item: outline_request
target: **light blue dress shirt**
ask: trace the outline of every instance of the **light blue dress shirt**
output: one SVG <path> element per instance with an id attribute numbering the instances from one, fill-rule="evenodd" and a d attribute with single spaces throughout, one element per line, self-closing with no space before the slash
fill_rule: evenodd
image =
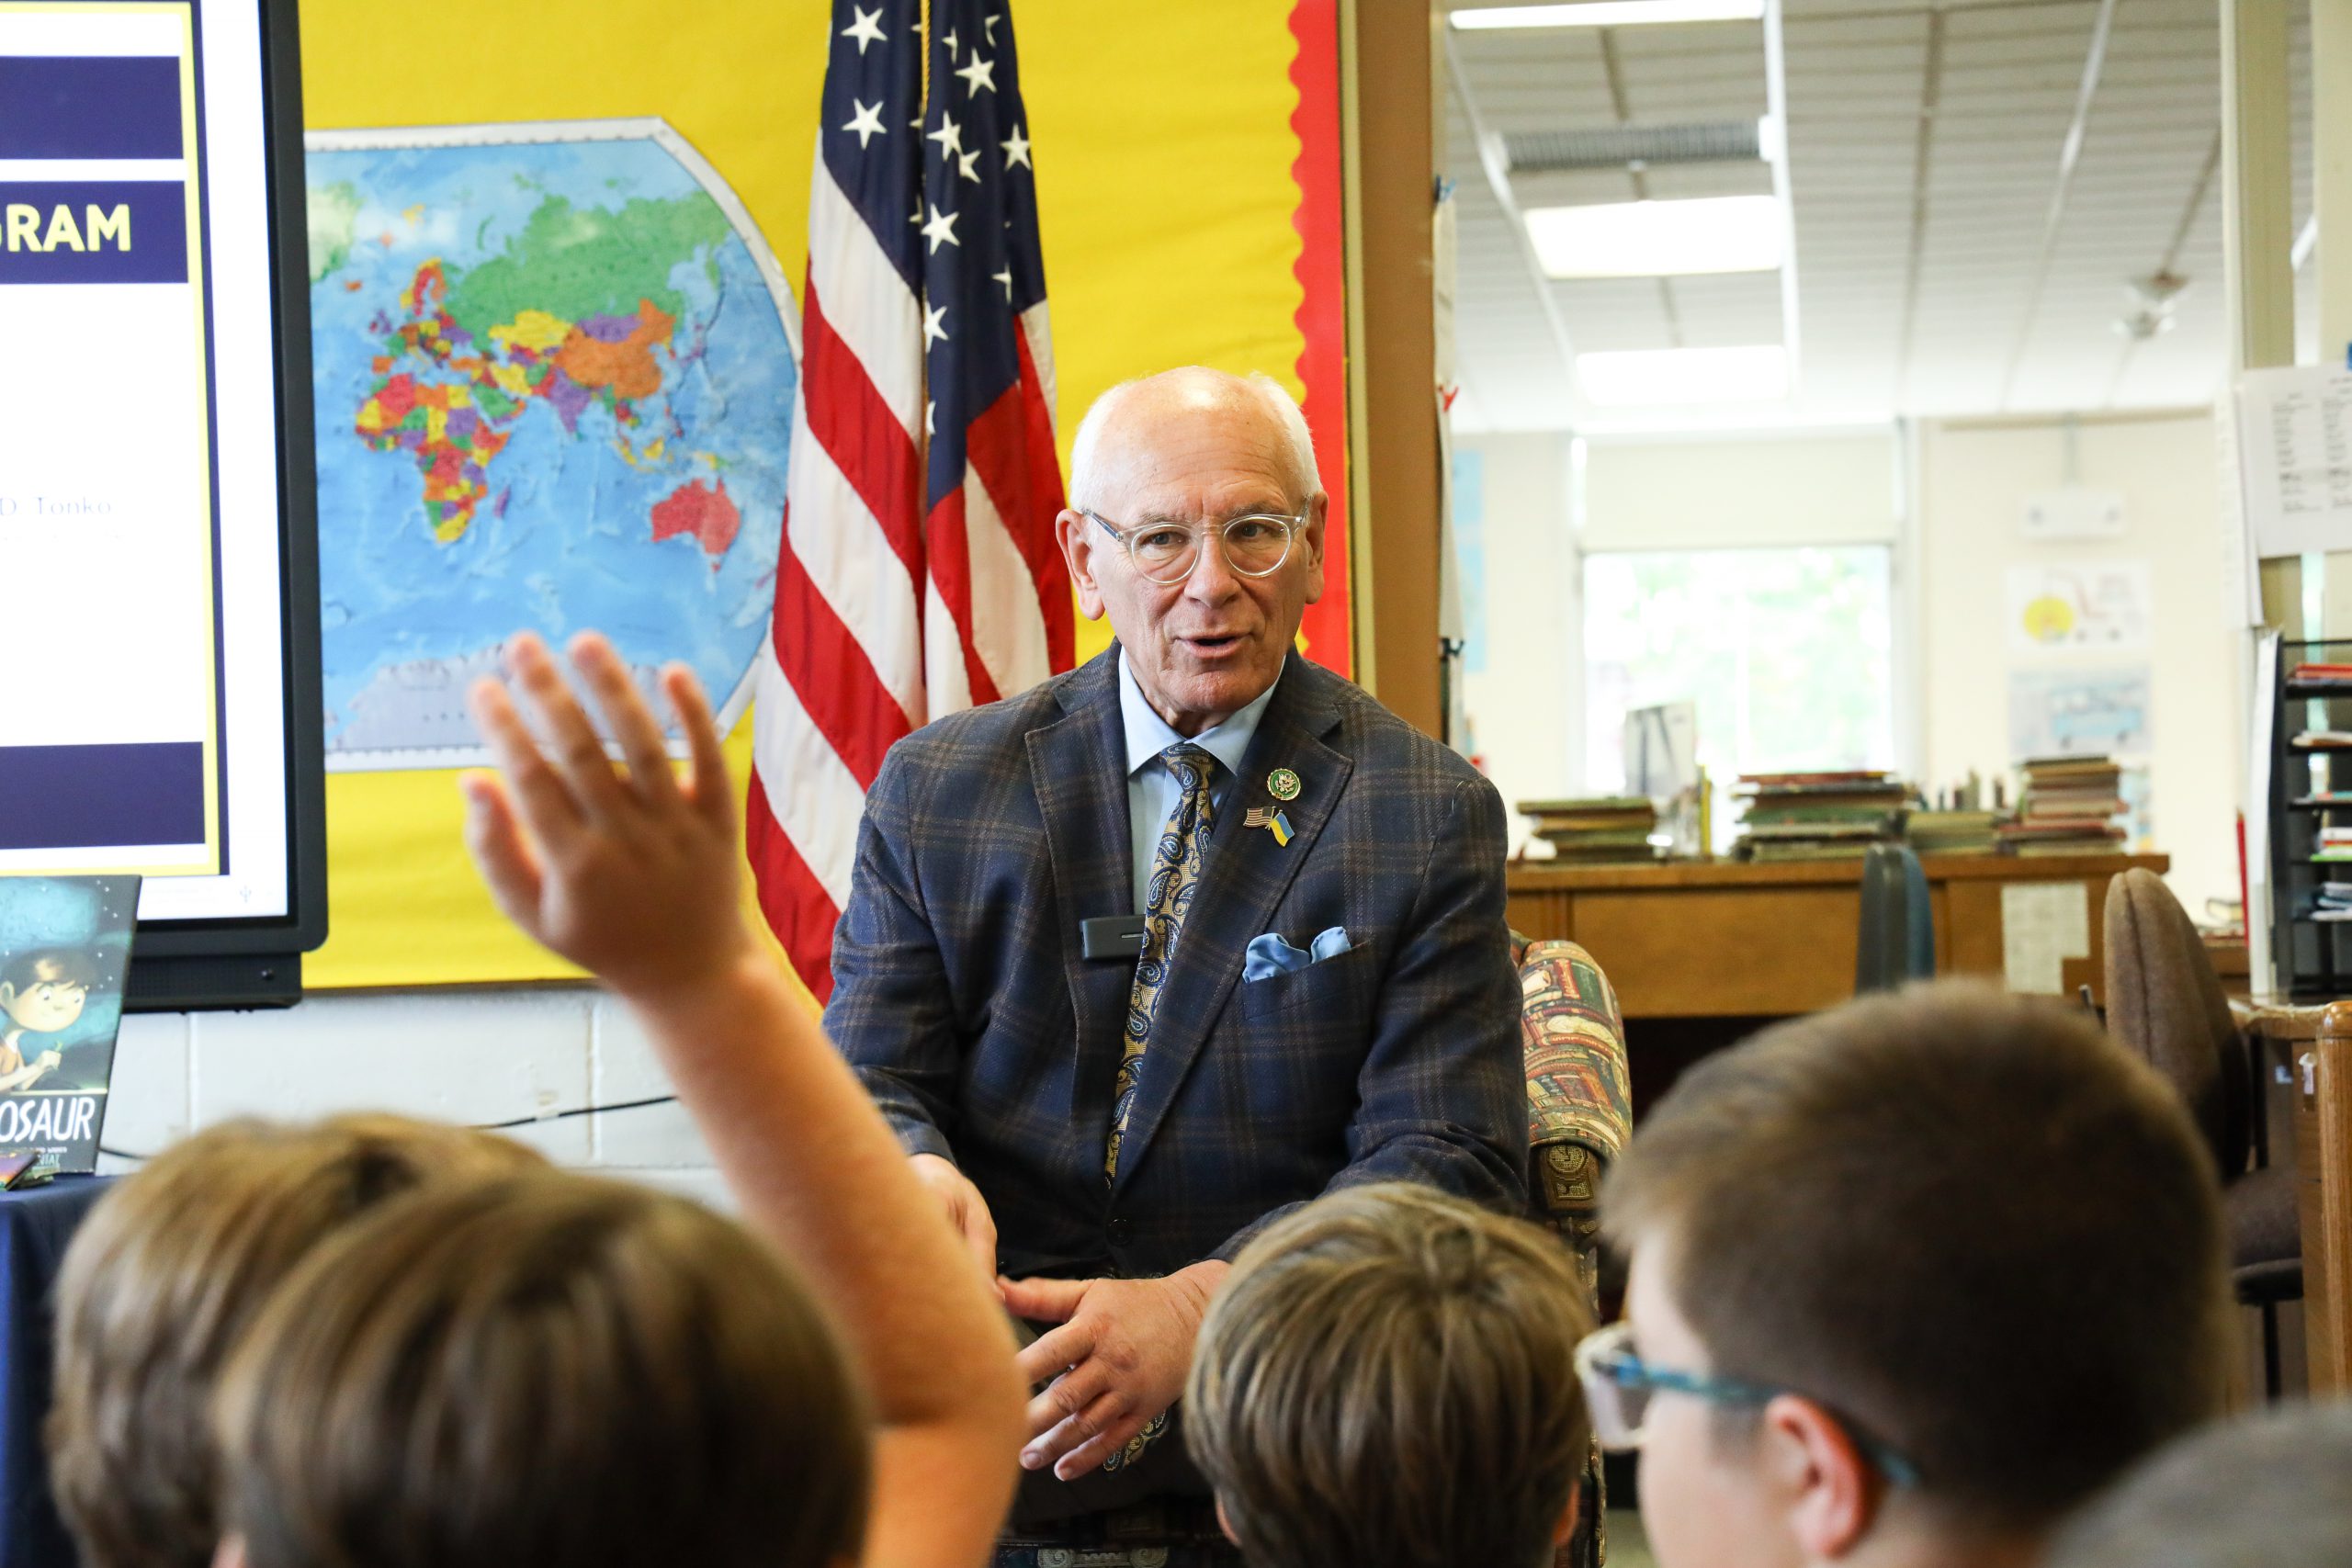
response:
<path id="1" fill-rule="evenodd" d="M 1135 913 L 1144 912 L 1156 842 L 1178 802 L 1180 787 L 1174 774 L 1159 759 L 1164 750 L 1185 740 L 1150 706 L 1129 671 L 1123 648 L 1119 654 L 1119 690 L 1125 740 Z M 1278 676 L 1260 696 L 1218 726 L 1189 739 L 1218 761 L 1210 787 L 1213 807 L 1221 808 L 1259 722 L 1280 681 Z"/>

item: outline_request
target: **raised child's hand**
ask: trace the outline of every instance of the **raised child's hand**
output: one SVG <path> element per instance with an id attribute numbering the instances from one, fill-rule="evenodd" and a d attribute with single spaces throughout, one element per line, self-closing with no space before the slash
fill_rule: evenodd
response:
<path id="1" fill-rule="evenodd" d="M 468 847 L 500 908 L 532 938 L 628 994 L 650 995 L 696 985 L 742 958 L 752 944 L 737 902 L 739 867 L 732 789 L 709 707 L 693 674 L 678 665 L 663 671 L 662 682 L 691 746 L 692 779 L 683 784 L 673 772 L 659 727 L 608 641 L 584 633 L 569 646 L 571 664 L 615 732 L 628 765 L 616 769 L 544 643 L 526 632 L 507 645 L 508 675 L 544 723 L 548 751 L 527 731 L 504 684 L 485 677 L 469 694 L 472 713 L 498 762 L 499 772 L 465 774 Z"/>

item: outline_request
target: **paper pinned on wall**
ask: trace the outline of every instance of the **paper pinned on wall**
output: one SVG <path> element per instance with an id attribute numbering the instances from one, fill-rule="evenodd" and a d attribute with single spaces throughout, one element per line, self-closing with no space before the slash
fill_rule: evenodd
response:
<path id="1" fill-rule="evenodd" d="M 2149 665 L 2114 669 L 2046 669 L 2012 671 L 2009 682 L 2009 724 L 2011 756 L 2019 760 L 2035 757 L 2106 755 L 2120 758 L 2148 757 L 2152 752 L 2152 674 Z"/>
<path id="2" fill-rule="evenodd" d="M 2015 566 L 2007 570 L 2008 638 L 2012 651 L 2028 654 L 2053 649 L 2093 649 L 2138 651 L 2148 647 L 2154 604 L 2153 564 L 2145 560 L 2107 560 Z"/>
<path id="3" fill-rule="evenodd" d="M 2277 691 L 2282 640 L 2280 632 L 2269 629 L 2256 636 L 2248 722 L 2250 746 L 2245 795 L 2249 807 L 2241 815 L 2244 830 L 2245 926 L 2248 946 L 2251 989 L 2257 999 L 2270 996 L 2276 988 L 2269 829 L 2272 794 L 2273 740 L 2278 708 L 2269 694 Z"/>
<path id="4" fill-rule="evenodd" d="M 2016 993 L 2055 995 L 2063 993 L 2064 961 L 2090 957 L 2088 891 L 2082 882 L 2061 883 L 2008 883 L 2002 886 L 2003 961 L 2006 987 Z"/>
<path id="5" fill-rule="evenodd" d="M 1452 446 L 1451 423 L 1441 422 L 1452 457 L 1447 468 L 1450 482 L 1445 516 L 1450 531 L 1452 550 L 1445 556 L 1447 577 L 1457 592 L 1441 599 L 1442 636 L 1461 643 L 1464 673 L 1483 675 L 1487 671 L 1487 570 L 1484 529 L 1486 518 L 1483 452 Z"/>
<path id="6" fill-rule="evenodd" d="M 2264 559 L 2352 548 L 2352 372 L 2323 367 L 2247 370 L 2238 384 L 2239 444 L 2246 522 L 2255 557 Z"/>
<path id="7" fill-rule="evenodd" d="M 2234 388 L 2223 387 L 2217 398 L 2214 425 L 2217 469 L 2217 519 L 2221 547 L 2220 565 L 2225 625 L 2257 627 L 2264 624 L 2259 581 L 2245 515 L 2245 488 L 2238 430 L 2240 399 Z"/>

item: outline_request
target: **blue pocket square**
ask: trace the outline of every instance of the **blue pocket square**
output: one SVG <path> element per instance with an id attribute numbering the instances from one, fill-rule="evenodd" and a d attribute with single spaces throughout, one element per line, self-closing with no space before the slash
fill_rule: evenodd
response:
<path id="1" fill-rule="evenodd" d="M 1246 947 L 1244 982 L 1253 982 L 1306 968 L 1311 964 L 1351 951 L 1352 943 L 1344 927 L 1333 926 L 1316 935 L 1308 950 L 1302 950 L 1286 942 L 1277 932 L 1268 932 L 1252 939 Z"/>

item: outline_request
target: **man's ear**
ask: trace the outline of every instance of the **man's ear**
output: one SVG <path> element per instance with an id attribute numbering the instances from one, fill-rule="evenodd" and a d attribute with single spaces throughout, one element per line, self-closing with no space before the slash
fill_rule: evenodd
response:
<path id="1" fill-rule="evenodd" d="M 1306 548 L 1306 586 L 1304 597 L 1306 604 L 1317 603 L 1325 592 L 1325 552 L 1329 506 L 1328 493 L 1318 489 L 1309 500 L 1301 544 Z"/>
<path id="2" fill-rule="evenodd" d="M 1566 1507 L 1555 1528 L 1552 1541 L 1555 1548 L 1565 1546 L 1573 1535 L 1581 1517 L 1584 1494 L 1583 1481 L 1581 1475 L 1571 1488 Z"/>
<path id="3" fill-rule="evenodd" d="M 220 1541 L 213 1555 L 211 1568 L 247 1568 L 247 1554 L 242 1536 L 232 1534 Z"/>
<path id="4" fill-rule="evenodd" d="M 1835 1561 L 1853 1551 L 1871 1529 L 1882 1497 L 1882 1480 L 1872 1463 L 1862 1454 L 1844 1425 L 1810 1399 L 1783 1393 L 1764 1405 L 1758 1439 L 1759 1472 L 1776 1487 L 1778 1500 L 1785 1509 L 1792 1539 L 1815 1561 Z"/>
<path id="5" fill-rule="evenodd" d="M 1077 592 L 1081 613 L 1089 621 L 1100 619 L 1104 610 L 1103 599 L 1093 570 L 1093 540 L 1088 534 L 1090 520 L 1083 513 L 1072 508 L 1066 508 L 1056 517 L 1057 537 Z"/>

